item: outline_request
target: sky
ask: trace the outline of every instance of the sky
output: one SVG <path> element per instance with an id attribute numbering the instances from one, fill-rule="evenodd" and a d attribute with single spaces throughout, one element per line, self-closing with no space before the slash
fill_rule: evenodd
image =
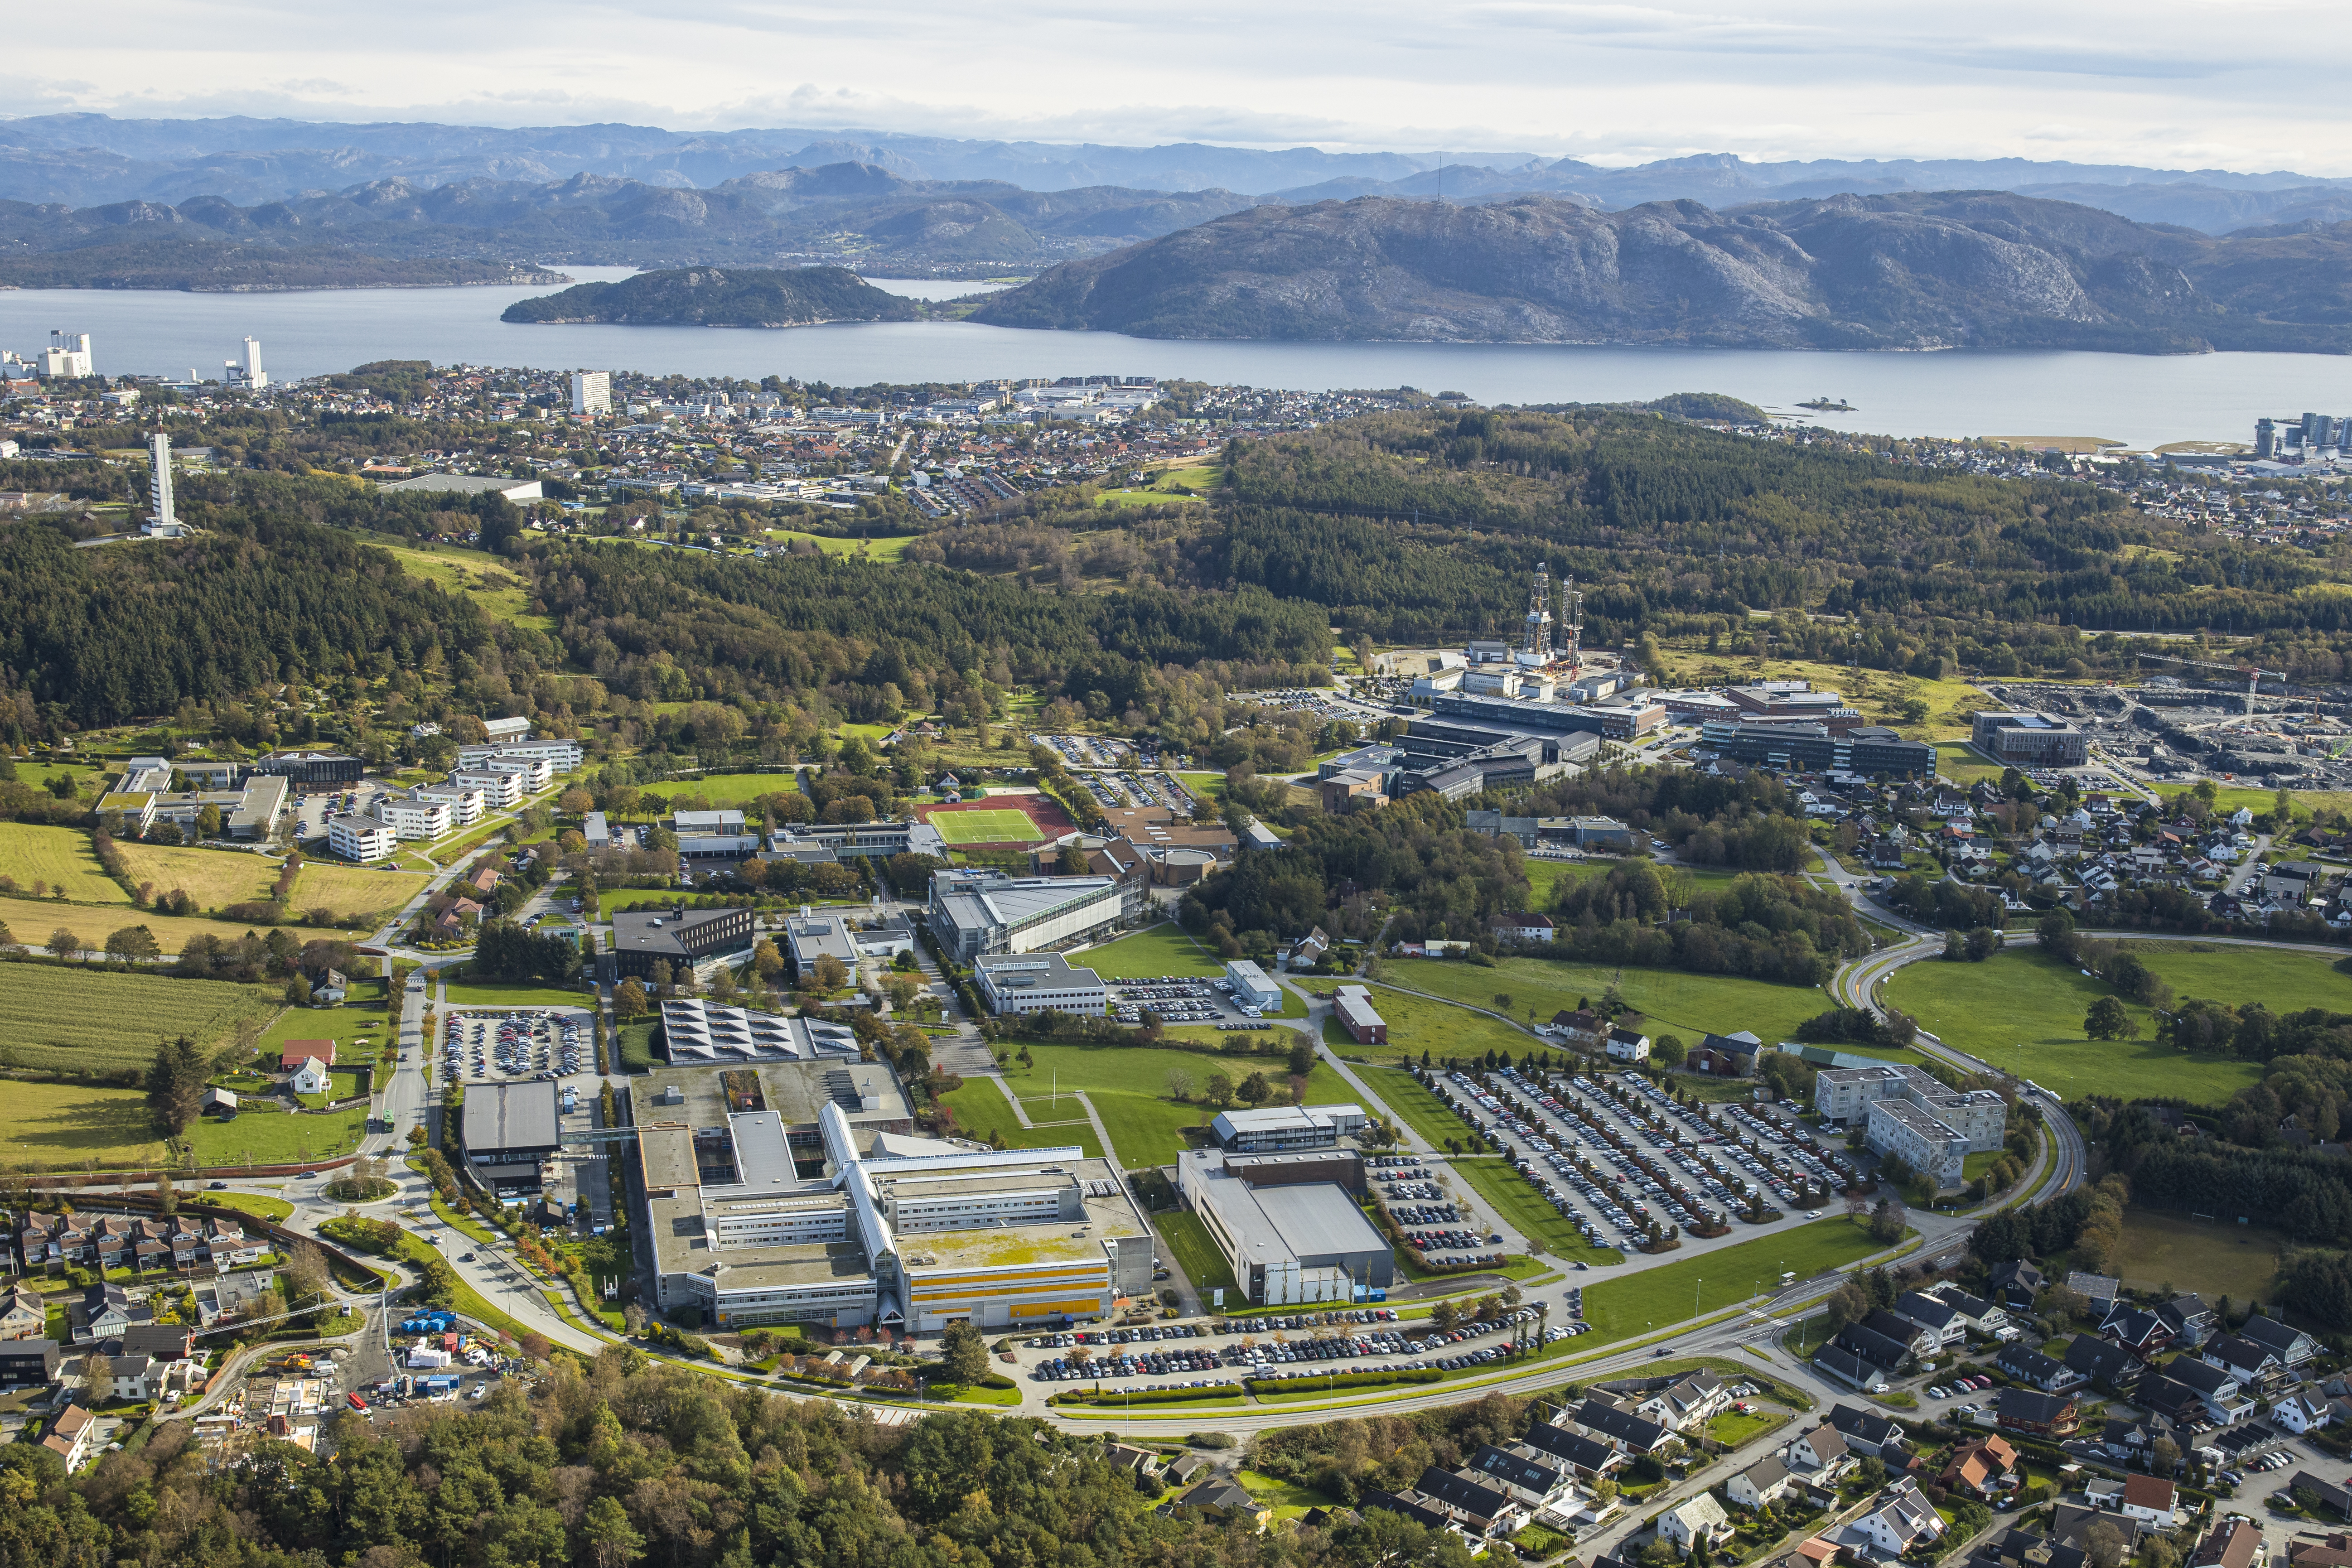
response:
<path id="1" fill-rule="evenodd" d="M 1622 164 L 1702 152 L 1790 157 L 2001 157 L 2352 176 L 2352 30 L 2342 5 L 2258 0 L 1759 0 L 1630 5 L 1600 0 L 1460 0 L 1445 6 L 1386 0 L 1197 0 L 1186 5 L 870 0 L 858 6 L 796 1 L 415 0 L 394 8 L 330 0 L 112 0 L 103 6 L 26 6 L 11 14 L 11 113 L 81 110 L 142 118 L 243 114 L 347 121 L 396 119 L 509 126 L 617 121 L 688 130 L 801 125 L 1135 145 L 1183 140 L 1349 151 L 1504 150 Z"/>

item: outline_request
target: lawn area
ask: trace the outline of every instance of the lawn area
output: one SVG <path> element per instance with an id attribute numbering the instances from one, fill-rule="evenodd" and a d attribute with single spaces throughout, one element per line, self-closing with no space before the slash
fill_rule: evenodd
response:
<path id="1" fill-rule="evenodd" d="M 1470 1134 L 1465 1123 L 1405 1070 L 1396 1068 L 1358 1067 L 1355 1071 L 1402 1123 L 1435 1148 L 1443 1149 L 1448 1139 L 1461 1139 Z"/>
<path id="2" fill-rule="evenodd" d="M 1188 1144 L 1184 1130 L 1203 1125 L 1214 1113 L 1202 1099 L 1210 1074 L 1223 1071 L 1237 1085 L 1253 1071 L 1264 1071 L 1278 1088 L 1287 1088 L 1286 1066 L 1280 1055 L 1227 1056 L 1149 1047 L 1032 1045 L 1034 1068 L 1023 1068 L 1016 1058 L 1005 1068 L 1007 1087 L 1021 1097 L 1033 1118 L 1078 1113 L 1073 1106 L 1057 1112 L 1045 1102 L 1056 1084 L 1065 1094 L 1073 1089 L 1085 1090 L 1110 1137 L 1115 1158 L 1124 1170 L 1171 1163 Z M 1307 1081 L 1306 1104 L 1349 1103 L 1355 1098 L 1328 1065 L 1318 1062 Z M 1192 1101 L 1183 1104 L 1171 1098 L 1170 1075 L 1181 1073 L 1191 1082 Z M 1237 1036 L 1238 1040 L 1288 1039 L 1279 1030 L 1273 1036 Z"/>
<path id="3" fill-rule="evenodd" d="M 2148 942 L 2133 947 L 2144 963 L 2174 987 L 2179 996 L 2218 999 L 2240 1006 L 2257 1001 L 2277 1015 L 2314 1007 L 2339 1013 L 2352 1012 L 2352 976 L 2337 972 L 2331 959 L 2317 955 L 2189 942 Z"/>
<path id="4" fill-rule="evenodd" d="M 1782 1272 L 1793 1272 L 1801 1279 L 1885 1249 L 1871 1240 L 1865 1227 L 1842 1214 L 1705 1255 L 1586 1284 L 1584 1293 L 1586 1314 L 1601 1343 L 1748 1301 L 1759 1285 L 1769 1291 Z"/>
<path id="5" fill-rule="evenodd" d="M 100 1168 L 145 1165 L 163 1152 L 142 1090 L 100 1089 L 74 1084 L 14 1081 L 5 1086 L 10 1108 L 0 1146 L 8 1160 L 43 1165 L 79 1165 L 89 1160 Z"/>
<path id="6" fill-rule="evenodd" d="M 298 909 L 327 908 L 341 914 L 385 915 L 397 910 L 424 888 L 429 878 L 422 873 L 375 870 L 329 862 L 306 860 L 296 879 L 292 900 Z"/>
<path id="7" fill-rule="evenodd" d="M 1223 962 L 1211 954 L 1173 921 L 1166 922 L 1069 955 L 1072 963 L 1092 969 L 1106 979 L 1151 977 L 1164 975 L 1223 977 Z"/>
<path id="8" fill-rule="evenodd" d="M 44 884 L 52 898 L 62 888 L 64 900 L 68 902 L 129 905 L 131 895 L 103 873 L 87 832 L 61 826 L 11 822 L 0 824 L 0 875 L 12 879 L 16 889 L 30 894 L 37 881 Z"/>
<path id="9" fill-rule="evenodd" d="M 1426 1051 L 1434 1062 L 1444 1058 L 1479 1056 L 1490 1050 L 1507 1051 L 1516 1059 L 1528 1051 L 1553 1048 L 1517 1026 L 1443 1001 L 1375 984 L 1372 1001 L 1381 1017 L 1388 1024 L 1389 1047 L 1417 1061 Z M 1390 964 L 1387 973 L 1415 972 L 1440 964 Z M 1470 973 L 1491 975 L 1500 972 L 1463 967 Z"/>
<path id="10" fill-rule="evenodd" d="M 1478 1155 L 1451 1160 L 1451 1167 L 1494 1206 L 1505 1221 L 1532 1242 L 1540 1244 L 1548 1254 L 1563 1259 L 1612 1264 L 1622 1262 L 1624 1255 L 1613 1248 L 1593 1247 L 1500 1155 Z"/>
<path id="11" fill-rule="evenodd" d="M 1241 1292 L 1228 1263 L 1215 1245 L 1197 1214 L 1188 1211 L 1175 1211 L 1151 1216 L 1163 1242 L 1173 1256 L 1166 1260 L 1193 1284 L 1206 1303 L 1212 1299 L 1210 1293 L 1219 1288 L 1228 1291 L 1227 1304 L 1238 1303 Z"/>
<path id="12" fill-rule="evenodd" d="M 261 1194 L 235 1192 L 200 1193 L 192 1195 L 192 1200 L 231 1209 L 273 1222 L 282 1221 L 291 1215 L 295 1205 L 288 1201 Z"/>
<path id="13" fill-rule="evenodd" d="M 200 1165 L 289 1163 L 302 1158 L 325 1159 L 350 1152 L 364 1136 L 368 1114 L 365 1105 L 331 1115 L 297 1114 L 289 1112 L 245 1112 L 229 1121 L 204 1118 L 187 1134 Z"/>
<path id="14" fill-rule="evenodd" d="M 498 1008 L 531 1008 L 552 1007 L 592 1008 L 595 1006 L 595 994 L 590 990 L 566 990 L 531 984 L 480 980 L 459 981 L 452 979 L 446 986 L 449 1005 Z"/>
<path id="15" fill-rule="evenodd" d="M 954 1113 L 957 1135 L 985 1141 L 998 1136 L 1008 1148 L 1050 1147 L 1073 1144 L 1083 1146 L 1088 1158 L 1100 1158 L 1102 1153 L 1090 1124 L 1085 1121 L 1082 1110 L 1066 1100 L 1060 1114 L 1074 1118 L 1073 1124 L 1032 1129 L 1023 1127 L 996 1080 L 974 1077 L 941 1098 L 941 1103 Z M 1031 1108 L 1032 1116 L 1044 1119 L 1044 1106 Z"/>
<path id="16" fill-rule="evenodd" d="M 1939 777 L 1963 784 L 1970 784 L 1982 780 L 1998 780 L 2006 770 L 2005 764 L 1993 762 L 1967 741 L 1942 741 L 1934 745 L 1937 755 L 1937 771 Z"/>
<path id="17" fill-rule="evenodd" d="M 1794 1037 L 1797 1026 L 1831 1006 L 1824 993 L 1817 988 L 1769 984 L 1734 976 L 1701 974 L 1668 970 L 1625 968 L 1533 958 L 1510 958 L 1491 968 L 1446 960 L 1406 960 L 1389 964 L 1385 974 L 1391 982 L 1525 1018 L 1531 1010 L 1537 1022 L 1547 1021 L 1559 1011 L 1575 1009 L 1581 998 L 1597 1003 L 1621 972 L 1620 991 L 1628 1005 L 1644 1014 L 1647 1033 L 1675 1033 L 1692 1047 L 1707 1032 L 1727 1035 L 1746 1028 L 1768 1043 Z M 1533 1043 L 1519 1036 L 1514 1054 Z M 1507 1009 L 1494 1000 L 1498 994 L 1511 998 Z"/>
<path id="18" fill-rule="evenodd" d="M 435 865 L 445 868 L 461 860 L 482 846 L 503 834 L 509 824 L 510 818 L 502 816 L 497 820 L 486 823 L 471 831 L 440 841 L 428 850 L 428 857 Z"/>
<path id="19" fill-rule="evenodd" d="M 280 868 L 278 860 L 244 852 L 154 845 L 124 838 L 117 845 L 135 883 L 151 883 L 159 894 L 181 889 L 205 909 L 266 899 Z"/>
<path id="20" fill-rule="evenodd" d="M 370 543 L 387 551 L 401 561 L 404 571 L 472 599 L 495 619 L 551 631 L 553 624 L 545 616 L 530 614 L 528 586 L 505 561 L 487 552 L 444 545 L 423 549 L 383 544 L 372 536 Z"/>
<path id="21" fill-rule="evenodd" d="M 1727 1411 L 1707 1421 L 1706 1434 L 1728 1449 L 1735 1449 L 1787 1420 L 1786 1415 L 1760 1411 L 1744 1415 L 1735 1411 Z"/>
<path id="22" fill-rule="evenodd" d="M 862 556 L 881 562 L 898 562 L 918 535 L 866 539 L 845 539 L 780 530 L 768 530 L 769 539 L 788 542 L 798 539 L 813 542 L 823 553 Z"/>
<path id="23" fill-rule="evenodd" d="M 1272 1521 L 1277 1526 L 1282 1521 L 1297 1519 L 1312 1509 L 1333 1507 L 1338 1500 L 1318 1491 L 1283 1481 L 1249 1470 L 1241 1470 L 1236 1473 L 1236 1480 L 1257 1501 L 1270 1508 Z"/>
<path id="24" fill-rule="evenodd" d="M 1555 887 L 1563 882 L 1575 882 L 1603 875 L 1614 862 L 1604 860 L 1569 861 L 1529 856 L 1522 858 L 1522 867 L 1530 887 L 1529 908 L 1538 911 L 1551 908 Z"/>
<path id="25" fill-rule="evenodd" d="M 241 1022 L 263 1023 L 283 1005 L 275 988 L 40 964 L 11 964 L 0 987 L 0 1052 L 10 1065 L 44 1070 L 92 1072 L 144 1071 L 161 1039 L 184 1034 L 205 1046 L 219 1046 Z M 5 1119 L 0 1119 L 0 1143 L 5 1141 Z"/>
<path id="26" fill-rule="evenodd" d="M 667 781 L 645 786 L 643 793 L 647 800 L 699 795 L 709 801 L 713 809 L 736 808 L 761 795 L 798 792 L 797 773 L 790 770 L 770 773 L 710 773 L 689 779 Z"/>
<path id="27" fill-rule="evenodd" d="M 0 923 L 7 926 L 19 942 L 34 948 L 45 945 L 53 931 L 61 927 L 75 933 L 89 952 L 101 951 L 108 934 L 129 926 L 146 926 L 166 956 L 180 952 L 188 940 L 200 934 L 231 940 L 265 928 L 195 916 L 177 917 L 140 910 L 126 903 L 104 908 L 0 896 Z M 315 937 L 356 938 L 359 932 L 308 927 L 297 929 L 299 941 Z"/>
<path id="28" fill-rule="evenodd" d="M 2209 1301 L 2227 1294 L 2234 1304 L 2269 1300 L 2285 1237 L 2259 1224 L 2237 1225 L 2235 1215 L 2223 1213 L 2212 1220 L 2195 1220 L 2184 1215 L 2154 1212 L 2135 1206 L 2125 1211 L 2122 1244 L 2116 1250 L 2118 1275 L 2128 1288 L 2204 1293 Z"/>
<path id="29" fill-rule="evenodd" d="M 2095 1000 L 2112 994 L 2108 985 L 2037 951 L 2021 949 L 2000 952 L 1980 964 L 1923 961 L 1900 968 L 1884 986 L 1881 996 L 1946 1042 L 2068 1099 L 2127 1084 L 2134 1093 L 2218 1105 L 2261 1078 L 2261 1064 L 2209 1055 L 2189 1055 L 2155 1044 L 2147 1009 L 2126 1005 L 2142 1030 L 2141 1039 L 2094 1042 L 2084 1036 L 2083 1019 Z M 2273 956 L 2255 950 L 2231 950 L 2231 964 L 2244 962 L 2256 977 L 2217 997 L 2224 1001 L 2249 1001 L 2263 993 L 2258 959 Z"/>

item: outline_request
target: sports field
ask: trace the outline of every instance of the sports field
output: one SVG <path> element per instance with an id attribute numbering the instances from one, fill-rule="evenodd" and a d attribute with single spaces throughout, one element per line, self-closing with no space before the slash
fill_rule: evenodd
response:
<path id="1" fill-rule="evenodd" d="M 129 904 L 129 893 L 107 877 L 98 862 L 89 834 L 72 828 L 12 822 L 0 825 L 0 875 L 12 879 L 17 890 L 30 893 L 37 881 L 53 897 L 62 889 L 64 900 L 74 902 Z"/>
<path id="2" fill-rule="evenodd" d="M 152 884 L 158 894 L 183 889 L 202 907 L 211 909 L 228 904 L 266 899 L 280 868 L 276 859 L 242 852 L 153 845 L 125 839 L 118 847 L 135 883 Z"/>
<path id="3" fill-rule="evenodd" d="M 2127 1288 L 2204 1293 L 2209 1302 L 2225 1295 L 2238 1304 L 2269 1300 L 2285 1237 L 2258 1225 L 2237 1225 L 2233 1215 L 2217 1215 L 2208 1220 L 2133 1207 L 2125 1212 L 2122 1246 L 2116 1251 L 2116 1268 Z"/>
<path id="4" fill-rule="evenodd" d="M 1038 842 L 1045 837 L 1024 813 L 1017 809 L 989 808 L 937 813 L 929 819 L 950 845 Z"/>

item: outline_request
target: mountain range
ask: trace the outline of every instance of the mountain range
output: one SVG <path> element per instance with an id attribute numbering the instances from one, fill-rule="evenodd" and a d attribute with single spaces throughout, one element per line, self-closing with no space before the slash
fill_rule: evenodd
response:
<path id="1" fill-rule="evenodd" d="M 1468 207 L 1383 196 L 1250 208 L 1103 256 L 1069 261 L 981 305 L 972 320 L 1011 327 L 1113 331 L 1148 337 L 1657 343 L 1815 349 L 2075 348 L 2156 353 L 2215 349 L 2352 350 L 2352 226 L 2226 238 L 2134 222 L 2085 206 L 1993 192 L 1839 196 L 1717 210 L 1686 199 L 1605 213 L 1564 198 L 1526 195 Z"/>
<path id="2" fill-rule="evenodd" d="M 783 128 L 695 132 L 620 124 L 501 128 L 408 122 L 334 123 L 234 117 L 206 120 L 127 120 L 95 114 L 51 114 L 0 121 L 0 198 L 80 207 L 138 200 L 174 205 L 203 195 L 251 206 L 395 179 L 420 189 L 474 181 L 546 186 L 580 174 L 699 190 L 776 170 L 860 163 L 916 182 L 998 181 L 1036 193 L 1108 185 L 1156 191 L 1227 190 L 1290 202 L 1444 193 L 1450 201 L 1551 194 L 1612 209 L 1686 197 L 1717 205 L 1852 194 L 1988 188 L 2071 200 L 2134 218 L 2221 232 L 2248 226 L 2337 222 L 2352 216 L 2352 182 L 2284 172 L 2246 173 L 2009 159 L 1748 161 L 1727 154 L 1696 154 L 1616 169 L 1522 149 L 1441 153 L 1222 147 L 1192 142 L 1144 147 L 944 138 L 863 130 Z"/>

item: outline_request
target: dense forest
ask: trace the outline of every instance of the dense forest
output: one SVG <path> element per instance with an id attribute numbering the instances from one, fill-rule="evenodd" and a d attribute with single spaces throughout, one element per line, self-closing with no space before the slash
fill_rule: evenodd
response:
<path id="1" fill-rule="evenodd" d="M 139 1562 L 150 1568 L 306 1568 L 332 1562 L 362 1567 L 617 1568 L 644 1560 L 668 1568 L 740 1568 L 778 1561 L 820 1568 L 951 1568 L 978 1562 L 1066 1568 L 1467 1568 L 1459 1541 L 1380 1511 L 1334 1528 L 1266 1533 L 1156 1516 L 1136 1494 L 1158 1488 L 1108 1462 L 1098 1441 L 1055 1433 L 1040 1423 L 972 1412 L 938 1413 L 910 1426 L 882 1427 L 835 1404 L 789 1399 L 667 1367 L 620 1347 L 584 1368 L 562 1352 L 530 1390 L 511 1381 L 477 1408 L 423 1405 L 380 1421 L 343 1417 L 329 1454 L 260 1436 L 223 1452 L 200 1447 L 184 1421 L 155 1426 L 143 1445 L 107 1455 L 70 1481 L 47 1448 L 19 1444 L 0 1450 L 0 1563 L 16 1568 Z M 1450 1452 L 1449 1418 L 1420 1418 Z M 1517 1402 L 1500 1401 L 1496 1415 L 1518 1419 Z"/>

